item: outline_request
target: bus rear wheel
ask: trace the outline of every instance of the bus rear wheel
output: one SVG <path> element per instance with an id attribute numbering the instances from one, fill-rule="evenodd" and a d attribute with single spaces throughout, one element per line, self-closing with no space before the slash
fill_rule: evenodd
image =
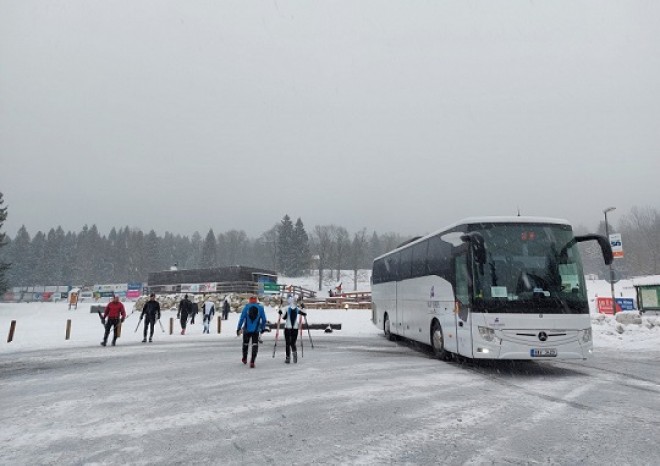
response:
<path id="1" fill-rule="evenodd" d="M 445 348 L 444 341 L 444 337 L 441 325 L 437 321 L 433 321 L 431 329 L 431 343 L 433 351 L 434 356 L 438 359 L 445 360 L 450 360 L 451 355 Z"/>
<path id="2" fill-rule="evenodd" d="M 391 332 L 391 322 L 389 318 L 389 315 L 386 313 L 384 317 L 384 323 L 383 327 L 385 336 L 389 341 L 394 341 L 395 337 L 394 336 Z"/>

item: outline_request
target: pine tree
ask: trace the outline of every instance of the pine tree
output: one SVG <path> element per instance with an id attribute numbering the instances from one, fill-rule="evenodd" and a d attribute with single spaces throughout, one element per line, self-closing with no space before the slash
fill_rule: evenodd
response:
<path id="1" fill-rule="evenodd" d="M 30 269 L 31 255 L 31 250 L 30 245 L 31 239 L 26 227 L 22 225 L 11 244 L 12 248 L 11 250 L 12 266 L 10 270 L 10 283 L 14 286 L 28 286 L 32 285 L 31 278 L 32 274 Z"/>
<path id="2" fill-rule="evenodd" d="M 35 285 L 40 285 L 44 286 L 49 284 L 50 278 L 48 272 L 45 268 L 46 246 L 46 236 L 43 232 L 38 231 L 33 238 L 30 245 L 31 251 L 30 257 L 31 283 Z"/>
<path id="3" fill-rule="evenodd" d="M 202 245 L 201 255 L 200 262 L 200 268 L 210 268 L 217 267 L 217 244 L 215 235 L 212 228 L 210 229 Z"/>
<path id="4" fill-rule="evenodd" d="M 278 269 L 286 276 L 294 276 L 291 274 L 295 273 L 296 265 L 296 254 L 294 242 L 294 227 L 289 216 L 285 215 L 278 226 L 277 233 Z"/>
<path id="5" fill-rule="evenodd" d="M 302 220 L 298 218 L 295 225 L 293 233 L 294 263 L 294 268 L 291 276 L 297 277 L 303 275 L 305 271 L 309 268 L 310 262 L 310 253 L 309 238 L 305 230 Z"/>
<path id="6" fill-rule="evenodd" d="M 6 234 L 2 231 L 2 227 L 7 217 L 7 207 L 2 207 L 3 203 L 4 205 L 3 195 L 0 191 L 0 252 L 3 247 L 7 245 L 8 241 Z M 5 292 L 8 287 L 8 284 L 6 276 L 6 272 L 9 270 L 10 264 L 1 260 L 4 255 L 0 254 L 0 294 Z"/>

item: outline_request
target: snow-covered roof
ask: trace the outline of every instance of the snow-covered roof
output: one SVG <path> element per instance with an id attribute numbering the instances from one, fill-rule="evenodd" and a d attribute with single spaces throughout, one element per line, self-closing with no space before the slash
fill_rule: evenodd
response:
<path id="1" fill-rule="evenodd" d="M 660 285 L 660 275 L 649 275 L 651 276 L 637 277 L 632 279 L 633 286 L 645 286 Z"/>

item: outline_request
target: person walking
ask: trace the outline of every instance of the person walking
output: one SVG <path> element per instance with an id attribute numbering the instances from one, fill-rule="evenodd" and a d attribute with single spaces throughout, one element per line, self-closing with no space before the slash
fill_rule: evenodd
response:
<path id="1" fill-rule="evenodd" d="M 103 339 L 101 343 L 102 346 L 106 346 L 108 337 L 111 328 L 113 328 L 113 335 L 112 346 L 116 346 L 116 341 L 118 337 L 118 326 L 123 323 L 126 317 L 125 309 L 123 305 L 119 300 L 119 295 L 114 295 L 112 300 L 108 304 L 105 309 L 103 317 L 104 319 L 105 331 Z"/>
<path id="2" fill-rule="evenodd" d="M 250 364 L 250 368 L 254 368 L 258 350 L 258 340 L 260 333 L 265 330 L 266 322 L 266 316 L 263 306 L 258 302 L 257 297 L 253 294 L 243 309 L 237 327 L 237 336 L 240 336 L 243 332 L 242 359 L 243 364 L 247 364 L 248 349 L 251 341 L 252 348 Z"/>
<path id="3" fill-rule="evenodd" d="M 194 325 L 196 316 L 199 311 L 198 303 L 196 302 L 191 302 L 191 312 L 190 310 L 191 318 L 191 324 Z"/>
<path id="4" fill-rule="evenodd" d="M 143 308 L 140 320 L 144 319 L 144 330 L 142 343 L 145 343 L 147 340 L 147 330 L 150 325 L 149 343 L 153 341 L 154 328 L 156 320 L 160 320 L 160 313 L 161 311 L 159 302 L 155 298 L 155 294 L 151 292 L 150 296 L 150 300 L 146 302 Z"/>
<path id="5" fill-rule="evenodd" d="M 203 310 L 203 333 L 208 334 L 210 333 L 210 326 L 211 320 L 215 312 L 214 303 L 208 298 L 203 304 L 202 308 Z"/>
<path id="6" fill-rule="evenodd" d="M 179 304 L 177 318 L 179 318 L 182 330 L 181 331 L 181 335 L 185 335 L 188 317 L 192 310 L 192 302 L 188 299 L 188 295 L 186 293 L 182 299 Z"/>
<path id="7" fill-rule="evenodd" d="M 293 362 L 297 364 L 297 349 L 296 344 L 298 336 L 299 324 L 298 315 L 306 316 L 305 312 L 298 308 L 295 296 L 293 296 L 288 298 L 288 306 L 284 312 L 280 309 L 277 313 L 284 317 L 284 332 L 286 347 L 286 352 L 285 363 L 288 364 L 291 362 L 291 355 L 293 355 Z"/>
<path id="8" fill-rule="evenodd" d="M 230 311 L 230 307 L 229 296 L 226 296 L 223 301 L 222 316 L 223 320 L 228 320 L 228 316 Z"/>

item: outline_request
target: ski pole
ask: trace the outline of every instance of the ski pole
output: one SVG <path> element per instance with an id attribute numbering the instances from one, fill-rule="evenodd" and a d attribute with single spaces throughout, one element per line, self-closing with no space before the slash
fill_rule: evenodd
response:
<path id="1" fill-rule="evenodd" d="M 282 317 L 282 314 L 278 314 L 278 319 L 276 328 L 275 341 L 273 351 L 273 359 L 275 356 L 277 343 L 279 334 L 281 317 Z"/>
<path id="2" fill-rule="evenodd" d="M 311 334 L 307 320 L 306 315 L 304 317 L 305 325 L 307 328 L 308 334 L 310 341 L 312 349 L 314 348 L 313 342 L 312 339 Z"/>
<path id="3" fill-rule="evenodd" d="M 299 321 L 300 335 L 302 335 L 303 332 L 303 326 L 302 324 L 303 320 L 303 316 L 301 315 L 300 314 Z M 301 352 L 301 357 L 304 357 L 304 349 L 303 340 L 302 336 L 301 336 L 300 340 Z"/>
<path id="4" fill-rule="evenodd" d="M 142 321 L 142 317 L 141 316 L 140 320 L 139 320 L 134 333 L 136 333 Z"/>
<path id="5" fill-rule="evenodd" d="M 160 326 L 163 333 L 165 333 L 165 331 L 162 323 L 160 319 L 158 319 L 158 322 Z"/>

